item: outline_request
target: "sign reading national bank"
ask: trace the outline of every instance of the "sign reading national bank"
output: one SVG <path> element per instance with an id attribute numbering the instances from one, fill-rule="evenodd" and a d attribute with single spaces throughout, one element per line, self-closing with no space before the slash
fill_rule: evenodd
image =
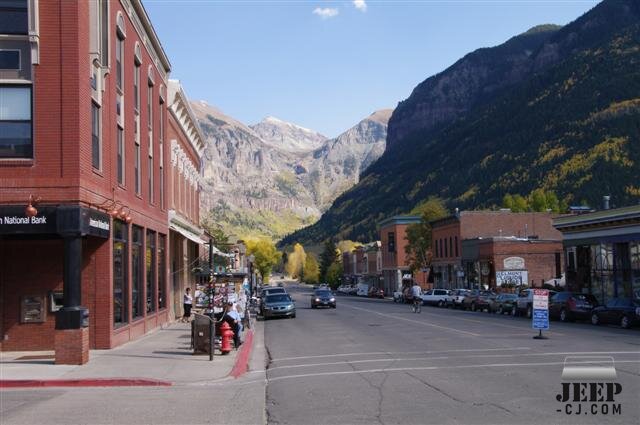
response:
<path id="1" fill-rule="evenodd" d="M 38 214 L 32 218 L 25 215 L 25 206 L 10 205 L 8 206 L 0 206 L 0 235 L 42 235 L 61 236 L 73 234 L 80 236 L 95 236 L 109 239 L 110 233 L 110 217 L 103 212 L 80 206 L 37 206 Z"/>

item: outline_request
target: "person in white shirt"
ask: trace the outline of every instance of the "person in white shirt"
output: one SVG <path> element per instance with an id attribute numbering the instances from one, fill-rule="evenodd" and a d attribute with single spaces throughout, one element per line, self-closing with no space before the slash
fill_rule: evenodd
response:
<path id="1" fill-rule="evenodd" d="M 416 283 L 415 282 L 411 289 L 412 298 L 413 302 L 413 306 L 414 310 L 420 310 L 420 307 L 422 303 L 422 297 L 421 299 L 422 292 L 422 288 Z"/>
<path id="2" fill-rule="evenodd" d="M 184 313 L 181 321 L 184 322 L 190 322 L 192 303 L 193 305 L 193 297 L 191 294 L 191 289 L 187 287 L 183 296 L 183 303 Z"/>

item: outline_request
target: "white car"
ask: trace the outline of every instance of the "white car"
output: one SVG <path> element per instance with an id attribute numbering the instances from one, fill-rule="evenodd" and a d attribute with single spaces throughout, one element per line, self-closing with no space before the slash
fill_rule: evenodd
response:
<path id="1" fill-rule="evenodd" d="M 421 296 L 424 305 L 436 305 L 440 307 L 444 307 L 451 302 L 451 298 L 450 291 L 445 289 L 433 289 L 427 291 L 423 293 L 422 298 Z"/>

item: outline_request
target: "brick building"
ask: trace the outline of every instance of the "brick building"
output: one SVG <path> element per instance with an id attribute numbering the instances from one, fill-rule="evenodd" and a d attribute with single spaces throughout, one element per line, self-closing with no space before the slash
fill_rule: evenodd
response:
<path id="1" fill-rule="evenodd" d="M 86 363 L 89 348 L 111 348 L 140 336 L 169 320 L 167 301 L 168 212 L 165 168 L 170 149 L 165 136 L 167 88 L 170 65 L 140 0 L 99 0 L 77 1 L 53 0 L 18 0 L 0 3 L 0 54 L 5 68 L 0 73 L 0 258 L 1 350 L 56 350 L 56 363 Z"/>
<path id="2" fill-rule="evenodd" d="M 513 290 L 519 286 L 526 285 L 533 287 L 541 287 L 545 281 L 561 278 L 562 268 L 562 240 L 545 240 L 498 236 L 485 238 L 466 239 L 462 241 L 462 269 L 465 277 L 463 287 L 470 288 L 483 288 Z"/>
<path id="3" fill-rule="evenodd" d="M 403 284 L 407 285 L 414 281 L 421 285 L 424 288 L 428 288 L 427 274 L 419 270 L 413 274 L 411 272 L 405 250 L 407 244 L 406 235 L 407 225 L 420 223 L 421 218 L 417 216 L 395 216 L 386 219 L 379 223 L 380 232 L 381 254 L 382 288 L 386 294 L 391 294 L 395 291 L 401 289 Z"/>
<path id="4" fill-rule="evenodd" d="M 170 170 L 168 174 L 169 212 L 170 280 L 171 287 L 169 304 L 170 318 L 178 318 L 183 314 L 182 295 L 187 287 L 195 288 L 197 277 L 195 272 L 200 264 L 200 259 L 204 252 L 203 230 L 200 226 L 200 187 L 202 168 L 202 158 L 205 147 L 205 140 L 185 93 L 178 81 L 170 79 L 168 87 L 168 117 L 167 140 L 170 145 Z"/>
<path id="5" fill-rule="evenodd" d="M 504 237 L 509 237 L 553 241 L 549 247 L 555 254 L 554 241 L 561 241 L 561 233 L 552 227 L 553 213 L 513 213 L 507 209 L 499 211 L 463 211 L 444 218 L 432 221 L 432 266 L 434 283 L 434 287 L 450 288 L 469 287 L 475 283 L 463 264 L 462 249 L 462 242 L 468 239 L 493 238 L 497 241 Z M 468 259 L 471 260 L 475 254 L 470 253 Z M 487 246 L 479 242 L 475 245 Z M 555 258 L 551 263 L 555 268 Z M 491 250 L 495 248 L 483 248 Z"/>

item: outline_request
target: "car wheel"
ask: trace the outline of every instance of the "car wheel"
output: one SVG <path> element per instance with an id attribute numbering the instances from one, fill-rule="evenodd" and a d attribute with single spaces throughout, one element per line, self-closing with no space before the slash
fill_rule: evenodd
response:
<path id="1" fill-rule="evenodd" d="M 563 322 L 567 322 L 568 320 L 568 316 L 566 311 L 563 307 L 560 312 L 560 321 Z"/>
<path id="2" fill-rule="evenodd" d="M 504 313 L 503 308 L 501 305 L 499 308 L 498 306 L 497 314 L 502 315 Z"/>
<path id="3" fill-rule="evenodd" d="M 624 329 L 628 329 L 630 326 L 630 322 L 629 318 L 626 315 L 621 318 L 620 326 Z"/>
<path id="4" fill-rule="evenodd" d="M 532 316 L 532 307 L 530 306 L 527 307 L 526 316 L 527 318 L 531 318 Z"/>
<path id="5" fill-rule="evenodd" d="M 591 323 L 594 325 L 599 325 L 600 323 L 599 317 L 596 312 L 591 315 Z"/>
<path id="6" fill-rule="evenodd" d="M 295 313 L 290 317 L 292 318 L 296 318 L 296 314 Z"/>
<path id="7" fill-rule="evenodd" d="M 438 301 L 438 307 L 443 307 L 444 304 L 442 300 Z"/>

